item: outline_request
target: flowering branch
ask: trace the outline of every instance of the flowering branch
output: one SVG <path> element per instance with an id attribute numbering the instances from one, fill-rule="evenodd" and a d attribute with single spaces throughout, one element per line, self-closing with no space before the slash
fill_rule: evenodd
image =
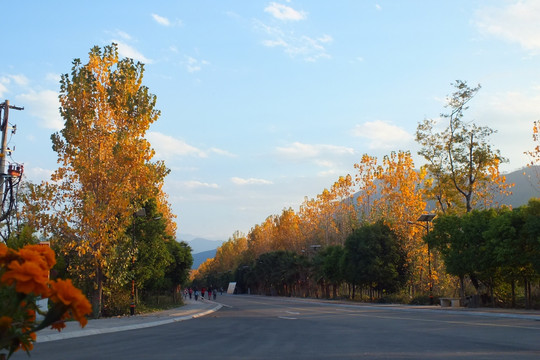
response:
<path id="1" fill-rule="evenodd" d="M 91 306 L 89 302 L 79 289 L 73 286 L 71 280 L 49 280 L 48 276 L 49 272 L 56 262 L 55 255 L 51 247 L 40 245 L 27 245 L 19 250 L 10 249 L 4 244 L 0 243 L 0 350 L 8 350 L 7 359 L 16 351 L 21 349 L 29 353 L 33 348 L 33 344 L 36 340 L 36 332 L 49 326 L 60 331 L 65 327 L 64 320 L 75 318 L 83 328 L 87 323 L 86 315 L 91 313 Z M 39 309 L 36 302 L 40 298 L 47 298 L 53 303 L 49 310 L 45 312 Z M 44 315 L 44 319 L 40 323 L 36 323 L 36 313 Z M 6 359 L 5 354 L 0 354 L 0 360 Z"/>

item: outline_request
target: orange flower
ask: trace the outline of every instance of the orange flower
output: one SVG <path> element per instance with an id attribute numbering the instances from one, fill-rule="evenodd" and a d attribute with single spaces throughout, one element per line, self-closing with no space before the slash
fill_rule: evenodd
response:
<path id="1" fill-rule="evenodd" d="M 4 273 L 1 280 L 9 285 L 16 283 L 15 291 L 27 294 L 33 293 L 37 295 L 48 293 L 48 289 L 46 284 L 48 279 L 48 274 L 36 263 L 27 261 L 21 264 L 17 261 L 12 261 L 8 266 L 9 270 Z"/>
<path id="2" fill-rule="evenodd" d="M 59 320 L 51 324 L 51 328 L 54 329 L 58 330 L 60 332 L 64 327 L 65 329 L 66 325 L 64 321 L 63 320 Z"/>
<path id="3" fill-rule="evenodd" d="M 26 255 L 33 257 L 30 253 L 32 252 L 38 254 L 46 264 L 46 270 L 50 270 L 54 266 L 56 262 L 55 255 L 54 251 L 47 245 L 42 245 L 36 244 L 38 245 L 27 245 L 19 251 L 19 255 L 24 259 L 27 260 Z"/>
<path id="4" fill-rule="evenodd" d="M 36 314 L 35 310 L 29 309 L 27 309 L 27 321 L 34 322 L 35 322 L 36 318 Z"/>
<path id="5" fill-rule="evenodd" d="M 9 248 L 3 243 L 0 243 L 0 258 L 3 258 L 7 253 Z"/>
<path id="6" fill-rule="evenodd" d="M 4 316 L 0 317 L 0 332 L 4 329 L 6 329 L 10 327 L 13 321 L 13 320 L 11 317 L 7 316 Z"/>
<path id="7" fill-rule="evenodd" d="M 0 265 L 4 265 L 9 263 L 14 260 L 18 259 L 18 254 L 12 249 L 8 248 L 5 244 L 1 243 L 0 244 Z"/>
<path id="8" fill-rule="evenodd" d="M 70 279 L 65 280 L 59 279 L 56 281 L 51 283 L 51 294 L 50 298 L 52 302 L 64 304 L 70 311 L 74 318 L 84 327 L 87 323 L 86 315 L 91 313 L 91 306 L 89 302 L 79 289 L 73 286 L 73 285 Z"/>
<path id="9" fill-rule="evenodd" d="M 26 351 L 27 352 L 31 351 L 33 348 L 33 342 L 37 341 L 36 340 L 36 335 L 34 332 L 30 332 L 32 333 L 29 333 L 30 339 L 33 341 L 25 341 L 20 343 L 20 348 Z"/>

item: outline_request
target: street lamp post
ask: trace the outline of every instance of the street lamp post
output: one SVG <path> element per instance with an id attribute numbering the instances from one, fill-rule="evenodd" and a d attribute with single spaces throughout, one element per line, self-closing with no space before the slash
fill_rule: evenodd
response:
<path id="1" fill-rule="evenodd" d="M 414 222 L 409 221 L 408 224 L 416 225 L 426 229 L 426 236 L 430 235 L 429 234 L 429 225 L 436 215 L 434 214 L 423 214 Z M 433 286 L 431 266 L 431 255 L 429 242 L 427 243 L 428 257 L 428 271 L 429 291 L 430 305 L 434 305 L 433 292 Z M 422 225 L 421 222 L 425 222 L 425 225 Z"/>
<path id="2" fill-rule="evenodd" d="M 132 280 L 131 293 L 130 314 L 131 316 L 135 315 L 135 259 L 135 223 L 136 217 L 142 217 L 146 216 L 146 212 L 144 208 L 140 209 L 134 213 L 133 224 L 132 248 Z"/>

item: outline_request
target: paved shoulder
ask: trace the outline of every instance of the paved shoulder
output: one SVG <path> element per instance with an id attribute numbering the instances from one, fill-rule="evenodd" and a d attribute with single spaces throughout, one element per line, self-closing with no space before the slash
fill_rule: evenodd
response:
<path id="1" fill-rule="evenodd" d="M 207 315 L 220 309 L 222 304 L 208 300 L 200 301 L 188 300 L 184 306 L 177 308 L 153 313 L 138 315 L 96 319 L 89 320 L 87 325 L 82 329 L 77 322 L 70 322 L 66 323 L 66 327 L 61 332 L 51 329 L 45 329 L 38 332 L 36 342 L 45 342 L 92 335 L 131 330 L 156 326 L 187 320 Z"/>

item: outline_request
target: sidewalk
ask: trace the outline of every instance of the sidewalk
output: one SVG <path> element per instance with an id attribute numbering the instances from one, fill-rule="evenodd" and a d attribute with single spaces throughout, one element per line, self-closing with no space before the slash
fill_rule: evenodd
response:
<path id="1" fill-rule="evenodd" d="M 187 299 L 184 306 L 169 310 L 139 315 L 96 319 L 91 319 L 84 328 L 81 328 L 78 322 L 72 321 L 66 323 L 66 327 L 61 332 L 48 328 L 37 332 L 37 336 L 36 343 L 45 342 L 85 336 L 137 329 L 156 326 L 181 321 L 192 319 L 212 313 L 220 309 L 222 305 L 212 301 L 199 299 L 198 301 Z"/>

